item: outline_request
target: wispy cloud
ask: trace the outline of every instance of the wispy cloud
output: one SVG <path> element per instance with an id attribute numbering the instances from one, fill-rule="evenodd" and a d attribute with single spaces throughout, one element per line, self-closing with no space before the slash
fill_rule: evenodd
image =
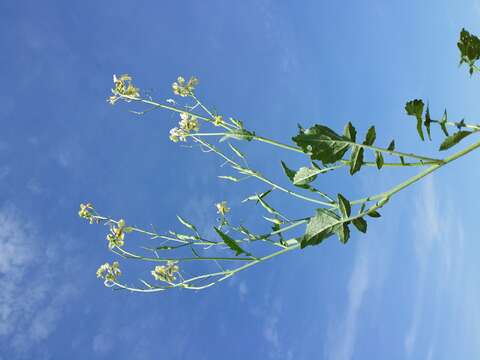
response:
<path id="1" fill-rule="evenodd" d="M 353 269 L 349 279 L 348 290 L 348 301 L 346 311 L 344 317 L 339 323 L 337 318 L 330 333 L 326 349 L 328 359 L 343 360 L 351 359 L 354 351 L 357 329 L 357 324 L 360 310 L 364 301 L 364 297 L 369 287 L 370 279 L 369 260 L 367 254 L 363 251 L 358 251 Z"/>
<path id="2" fill-rule="evenodd" d="M 52 249 L 42 243 L 40 238 L 34 227 L 26 221 L 22 219 L 12 207 L 0 208 L 0 289 L 0 344 L 4 341 L 4 349 L 8 349 L 24 355 L 34 346 L 47 339 L 54 330 L 61 316 L 63 306 L 77 291 L 71 286 L 58 280 L 59 274 L 51 270 L 58 266 L 57 257 Z"/>
<path id="3" fill-rule="evenodd" d="M 423 351 L 417 346 L 420 332 L 426 324 L 424 320 L 426 303 L 431 310 L 432 306 L 435 311 L 428 323 L 431 328 L 428 332 L 431 344 L 426 355 L 435 353 L 435 344 L 436 330 L 439 314 L 438 304 L 444 285 L 450 281 L 454 264 L 458 264 L 463 250 L 463 227 L 451 205 L 443 199 L 441 204 L 436 191 L 435 178 L 432 176 L 424 180 L 415 204 L 415 208 L 413 228 L 414 232 L 413 243 L 417 265 L 415 290 L 413 300 L 412 318 L 404 339 L 404 346 L 407 357 L 411 356 L 417 351 Z M 437 274 L 432 278 L 431 273 Z"/>

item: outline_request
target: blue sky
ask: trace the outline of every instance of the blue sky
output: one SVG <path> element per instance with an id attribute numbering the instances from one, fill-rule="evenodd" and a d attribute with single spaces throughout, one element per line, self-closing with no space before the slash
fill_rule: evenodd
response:
<path id="1" fill-rule="evenodd" d="M 457 37 L 462 26 L 479 34 L 479 1 L 289 1 L 234 1 L 123 2 L 3 1 L 0 5 L 2 85 L 0 100 L 0 359 L 192 359 L 426 359 L 477 358 L 480 352 L 480 288 L 478 280 L 477 183 L 479 154 L 474 153 L 396 196 L 378 221 L 371 221 L 366 237 L 355 232 L 346 247 L 333 238 L 318 246 L 291 253 L 242 273 L 231 280 L 202 292 L 171 291 L 151 296 L 111 291 L 94 277 L 98 265 L 115 259 L 105 245 L 105 228 L 85 224 L 77 215 L 79 202 L 91 201 L 102 213 L 124 218 L 134 224 L 166 230 L 176 226 L 175 214 L 183 215 L 208 230 L 214 223 L 216 202 L 228 198 L 234 214 L 256 225 L 253 208 L 238 204 L 245 195 L 265 188 L 252 180 L 239 186 L 219 182 L 215 176 L 224 174 L 216 157 L 169 142 L 168 131 L 178 120 L 168 112 L 152 112 L 140 118 L 127 112 L 129 105 L 109 106 L 105 101 L 112 84 L 112 74 L 131 73 L 137 85 L 159 99 L 172 97 L 170 84 L 179 75 L 200 77 L 199 97 L 223 114 L 243 119 L 249 128 L 287 143 L 300 123 L 306 127 L 320 122 L 340 131 L 348 120 L 362 133 L 375 123 L 380 144 L 396 138 L 397 148 L 433 155 L 441 137 L 436 131 L 434 143 L 421 143 L 415 135 L 414 123 L 404 115 L 404 102 L 415 97 L 428 100 L 435 117 L 446 107 L 452 118 L 478 122 L 478 79 L 468 77 L 466 68 L 458 68 Z M 380 177 L 370 168 L 352 178 L 345 173 L 320 179 L 318 186 L 330 193 L 341 192 L 356 199 L 389 188 L 415 171 L 384 170 Z M 279 159 L 298 167 L 306 162 L 301 157 L 280 151 L 274 153 L 263 144 L 240 144 L 255 166 L 284 184 Z M 278 201 L 288 213 L 309 215 L 315 209 L 281 196 Z M 146 267 L 125 264 L 125 271 L 148 271 Z"/>

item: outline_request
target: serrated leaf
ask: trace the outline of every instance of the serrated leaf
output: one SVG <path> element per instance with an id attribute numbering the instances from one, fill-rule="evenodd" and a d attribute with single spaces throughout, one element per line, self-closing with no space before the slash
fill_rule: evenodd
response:
<path id="1" fill-rule="evenodd" d="M 252 255 L 251 254 L 247 252 L 239 246 L 235 240 L 228 235 L 223 232 L 216 227 L 213 228 L 216 232 L 221 238 L 226 245 L 235 252 L 236 257 L 237 256 L 243 253 L 247 255 L 248 256 Z"/>
<path id="2" fill-rule="evenodd" d="M 244 160 L 245 160 L 245 157 L 242 152 L 235 147 L 235 146 L 230 143 L 228 143 L 229 146 L 236 155 L 240 158 Z"/>
<path id="3" fill-rule="evenodd" d="M 341 136 L 329 128 L 325 126 L 317 124 L 307 130 L 301 129 L 298 135 L 291 139 L 302 149 L 302 151 L 310 156 L 312 160 L 319 160 L 326 164 L 334 163 L 340 160 L 350 147 L 351 146 L 351 142 L 349 138 Z"/>
<path id="4" fill-rule="evenodd" d="M 373 211 L 370 211 L 367 215 L 373 218 L 377 218 L 381 217 L 380 213 L 375 210 L 371 210 Z"/>
<path id="5" fill-rule="evenodd" d="M 348 122 L 345 126 L 344 131 L 344 136 L 353 142 L 356 142 L 356 135 L 357 133 L 355 127 L 350 123 L 352 122 Z"/>
<path id="6" fill-rule="evenodd" d="M 186 227 L 193 231 L 197 232 L 197 228 L 192 224 L 178 215 L 177 214 L 177 218 L 181 224 L 182 224 Z"/>
<path id="7" fill-rule="evenodd" d="M 424 140 L 424 136 L 422 128 L 422 120 L 424 105 L 423 101 L 420 99 L 413 99 L 415 100 L 408 101 L 405 106 L 405 109 L 408 115 L 413 116 L 415 116 L 417 120 L 417 131 L 423 142 Z"/>
<path id="8" fill-rule="evenodd" d="M 474 35 L 470 34 L 468 31 L 463 28 L 460 34 L 460 38 L 457 44 L 460 51 L 460 64 L 467 63 L 469 66 L 469 72 L 471 76 L 476 69 L 475 63 L 480 57 L 480 39 Z"/>
<path id="9" fill-rule="evenodd" d="M 360 231 L 363 233 L 366 233 L 367 231 L 367 222 L 362 218 L 357 218 L 353 220 L 352 221 L 353 225 Z"/>
<path id="10" fill-rule="evenodd" d="M 363 163 L 363 159 L 364 149 L 358 146 L 355 146 L 352 151 L 351 157 L 350 160 L 350 175 L 354 175 L 355 173 L 359 171 Z"/>
<path id="11" fill-rule="evenodd" d="M 350 230 L 348 226 L 348 224 L 344 223 L 340 225 L 339 225 L 336 230 L 336 233 L 341 243 L 346 244 L 348 241 L 350 237 Z"/>
<path id="12" fill-rule="evenodd" d="M 383 167 L 384 163 L 384 159 L 382 153 L 378 151 L 375 152 L 376 158 L 376 165 L 379 170 Z"/>
<path id="13" fill-rule="evenodd" d="M 301 167 L 295 174 L 293 178 L 293 184 L 298 186 L 299 185 L 306 185 L 311 182 L 315 180 L 319 171 L 318 169 L 314 169 L 306 167 Z"/>
<path id="14" fill-rule="evenodd" d="M 460 142 L 463 139 L 473 133 L 470 131 L 459 131 L 448 137 L 441 143 L 439 150 L 442 151 L 446 150 L 454 146 Z"/>
<path id="15" fill-rule="evenodd" d="M 336 227 L 339 223 L 339 218 L 333 211 L 326 209 L 317 209 L 315 215 L 311 217 L 305 233 L 299 240 L 301 249 L 307 246 L 311 246 L 320 244 L 323 240 L 329 237 L 335 233 Z"/>
<path id="16" fill-rule="evenodd" d="M 376 138 L 376 133 L 375 128 L 376 127 L 372 126 L 368 129 L 367 135 L 366 133 L 366 138 L 364 142 L 365 145 L 373 145 Z"/>
<path id="17" fill-rule="evenodd" d="M 431 140 L 431 120 L 429 109 L 429 108 L 428 104 L 427 107 L 425 117 L 424 125 L 426 129 L 429 140 Z"/>
<path id="18" fill-rule="evenodd" d="M 392 140 L 389 145 L 387 149 L 387 150 L 392 151 L 396 150 L 395 149 L 395 142 L 396 141 Z"/>
<path id="19" fill-rule="evenodd" d="M 235 182 L 239 182 L 241 180 L 237 178 L 232 176 L 218 176 L 218 178 L 228 180 Z"/>
<path id="20" fill-rule="evenodd" d="M 351 205 L 349 201 L 341 194 L 339 194 L 337 195 L 339 207 L 342 217 L 343 218 L 347 218 L 350 216 L 351 212 Z"/>

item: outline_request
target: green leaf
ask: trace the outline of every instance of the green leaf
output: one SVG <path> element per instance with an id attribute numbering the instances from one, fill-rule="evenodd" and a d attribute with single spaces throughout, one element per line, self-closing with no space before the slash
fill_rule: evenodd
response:
<path id="1" fill-rule="evenodd" d="M 239 182 L 241 180 L 237 178 L 232 176 L 218 176 L 218 178 L 228 180 L 235 182 Z"/>
<path id="2" fill-rule="evenodd" d="M 399 156 L 401 164 L 404 165 L 405 165 L 405 160 L 403 156 Z"/>
<path id="3" fill-rule="evenodd" d="M 245 157 L 242 152 L 235 147 L 235 146 L 230 143 L 228 143 L 229 146 L 236 155 L 240 158 L 244 160 L 245 160 Z"/>
<path id="4" fill-rule="evenodd" d="M 447 110 L 445 109 L 441 120 L 440 123 L 441 128 L 445 135 L 446 136 L 448 137 L 449 135 L 446 124 L 448 120 Z"/>
<path id="5" fill-rule="evenodd" d="M 247 256 L 251 256 L 251 254 L 242 249 L 233 238 L 223 232 L 216 227 L 214 227 L 214 229 L 221 238 L 226 245 L 235 252 L 236 257 L 237 256 L 243 253 L 247 255 Z"/>
<path id="6" fill-rule="evenodd" d="M 248 197 L 242 200 L 242 203 L 249 201 L 256 201 L 258 204 L 258 200 L 259 198 L 262 199 L 267 196 L 271 191 L 272 193 L 272 189 L 271 189 L 259 194 L 255 194 Z"/>
<path id="7" fill-rule="evenodd" d="M 305 167 L 301 167 L 295 174 L 293 178 L 293 181 L 294 185 L 306 185 L 311 182 L 315 180 L 319 171 L 318 169 L 311 168 Z"/>
<path id="8" fill-rule="evenodd" d="M 380 213 L 375 210 L 371 210 L 373 211 L 370 211 L 367 215 L 373 218 L 377 218 L 381 217 Z"/>
<path id="9" fill-rule="evenodd" d="M 373 145 L 374 142 L 376 138 L 376 134 L 375 127 L 373 126 L 371 126 L 368 131 L 366 137 L 365 141 L 364 142 L 365 145 Z"/>
<path id="10" fill-rule="evenodd" d="M 255 135 L 255 133 L 242 128 L 243 129 L 230 129 L 228 133 L 222 137 L 219 141 L 222 142 L 230 138 L 236 139 L 239 140 L 243 140 L 252 141 Z"/>
<path id="11" fill-rule="evenodd" d="M 459 48 L 461 57 L 460 61 L 460 65 L 464 63 L 469 64 L 469 72 L 471 76 L 475 70 L 477 71 L 475 64 L 476 61 L 480 59 L 480 39 L 474 35 L 471 34 L 463 28 L 460 34 L 460 38 L 457 44 L 458 48 Z"/>
<path id="12" fill-rule="evenodd" d="M 240 129 L 244 129 L 244 126 L 242 121 L 240 120 L 235 119 L 231 117 L 229 118 L 231 119 L 229 119 L 233 125 Z"/>
<path id="13" fill-rule="evenodd" d="M 350 216 L 351 212 L 351 205 L 349 201 L 341 194 L 338 194 L 337 196 L 338 200 L 339 208 L 342 215 L 342 218 L 347 218 Z"/>
<path id="14" fill-rule="evenodd" d="M 420 99 L 416 99 L 410 101 L 406 103 L 405 108 L 407 114 L 411 116 L 415 116 L 417 120 L 417 131 L 423 142 L 424 140 L 424 136 L 422 128 L 422 119 L 424 104 L 422 100 Z"/>
<path id="15" fill-rule="evenodd" d="M 339 218 L 333 211 L 326 209 L 317 209 L 315 215 L 311 217 L 306 230 L 305 234 L 300 238 L 298 240 L 302 249 L 307 246 L 311 246 L 320 244 L 323 240 L 329 237 L 335 233 L 336 228 L 339 223 Z"/>
<path id="16" fill-rule="evenodd" d="M 316 125 L 306 130 L 301 128 L 299 134 L 291 139 L 301 148 L 302 148 L 303 152 L 309 155 L 312 160 L 319 160 L 326 164 L 334 163 L 340 160 L 351 146 L 351 142 L 349 138 L 345 137 L 339 135 L 328 127 L 316 124 Z"/>
<path id="17" fill-rule="evenodd" d="M 274 224 L 278 225 L 283 224 L 283 221 L 277 218 L 271 218 L 263 216 L 262 216 L 264 219 Z"/>
<path id="18" fill-rule="evenodd" d="M 449 136 L 444 140 L 440 146 L 439 150 L 442 151 L 446 150 L 454 146 L 460 142 L 463 139 L 473 133 L 470 131 L 463 131 L 463 130 L 457 132 L 450 136 Z"/>
<path id="19" fill-rule="evenodd" d="M 197 228 L 192 224 L 178 215 L 177 214 L 177 218 L 181 224 L 182 224 L 186 227 L 195 232 L 197 232 Z"/>
<path id="20" fill-rule="evenodd" d="M 347 243 L 349 238 L 350 238 L 350 230 L 347 223 L 343 223 L 337 227 L 336 232 L 337 236 L 338 236 L 341 243 L 345 244 Z"/>
<path id="21" fill-rule="evenodd" d="M 363 163 L 363 159 L 364 149 L 356 145 L 353 149 L 351 156 L 350 163 L 350 175 L 354 175 L 355 173 L 359 171 Z"/>
<path id="22" fill-rule="evenodd" d="M 257 200 L 268 212 L 272 214 L 278 215 L 280 216 L 281 214 L 271 206 L 264 201 L 259 195 L 257 199 Z"/>
<path id="23" fill-rule="evenodd" d="M 285 174 L 295 186 L 314 192 L 324 195 L 326 195 L 315 188 L 309 185 L 309 183 L 315 180 L 317 175 L 323 172 L 321 168 L 317 165 L 313 163 L 314 164 L 312 168 L 305 167 L 301 167 L 297 172 L 291 169 L 282 161 L 281 163 Z"/>
<path id="24" fill-rule="evenodd" d="M 375 152 L 376 156 L 376 163 L 377 167 L 379 170 L 383 167 L 384 163 L 384 159 L 382 153 L 378 151 Z"/>
<path id="25" fill-rule="evenodd" d="M 431 125 L 431 119 L 429 110 L 429 106 L 427 104 L 427 107 L 425 117 L 424 125 L 426 129 L 429 140 L 431 140 L 431 133 L 430 129 Z"/>
<path id="26" fill-rule="evenodd" d="M 281 164 L 285 174 L 290 180 L 293 183 L 296 172 L 288 167 L 283 160 L 282 162 L 281 160 Z"/>
<path id="27" fill-rule="evenodd" d="M 367 222 L 362 218 L 357 218 L 353 220 L 352 221 L 353 225 L 360 231 L 363 233 L 366 233 L 367 231 Z"/>
<path id="28" fill-rule="evenodd" d="M 357 133 L 355 128 L 354 127 L 351 123 L 352 122 L 348 122 L 345 126 L 344 131 L 344 136 L 350 140 L 352 142 L 356 142 L 356 135 Z"/>
<path id="29" fill-rule="evenodd" d="M 389 145 L 387 149 L 387 150 L 392 151 L 396 150 L 395 149 L 395 142 L 396 141 L 392 140 Z"/>

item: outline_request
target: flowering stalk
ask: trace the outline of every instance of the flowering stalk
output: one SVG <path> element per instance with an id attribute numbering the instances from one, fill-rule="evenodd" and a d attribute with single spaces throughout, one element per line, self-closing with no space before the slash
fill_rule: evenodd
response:
<path id="1" fill-rule="evenodd" d="M 97 269 L 97 277 L 103 279 L 106 286 L 137 292 L 157 292 L 175 288 L 201 290 L 223 281 L 248 268 L 291 251 L 319 244 L 335 234 L 343 244 L 349 242 L 351 227 L 363 233 L 367 232 L 367 218 L 380 218 L 380 211 L 396 194 L 448 164 L 480 148 L 480 140 L 449 156 L 437 158 L 397 150 L 393 139 L 387 147 L 374 145 L 377 138 L 375 127 L 371 125 L 362 141 L 357 139 L 357 131 L 351 123 L 347 123 L 341 135 L 325 125 L 318 124 L 306 129 L 300 127 L 297 135 L 292 138 L 295 145 L 284 144 L 246 129 L 242 121 L 225 117 L 210 110 L 195 94 L 198 78 L 192 77 L 187 81 L 181 76 L 172 84 L 173 93 L 187 103 L 180 107 L 174 99 L 168 99 L 165 104 L 143 97 L 129 75 L 114 76 L 112 94 L 107 101 L 113 105 L 121 101 L 150 105 L 148 109 L 134 113 L 143 115 L 152 110 L 163 109 L 180 114 L 178 126 L 172 128 L 169 137 L 174 142 L 194 141 L 205 152 L 215 153 L 235 172 L 243 176 L 221 175 L 220 179 L 235 182 L 254 177 L 268 186 L 267 190 L 246 197 L 242 202 L 255 202 L 265 210 L 264 220 L 269 223 L 271 230 L 265 233 L 257 233 L 242 224 L 236 226 L 231 218 L 231 209 L 225 200 L 215 204 L 217 219 L 213 231 L 214 236 L 202 236 L 195 225 L 177 215 L 180 224 L 187 229 L 187 234 L 171 230 L 163 234 L 129 225 L 124 220 L 101 216 L 90 203 L 80 205 L 79 215 L 91 224 L 102 224 L 110 228 L 106 237 L 108 249 L 123 259 L 151 263 L 147 275 L 149 280 L 140 279 L 140 284 L 130 284 L 123 280 L 119 262 L 105 263 Z M 382 168 L 422 167 L 420 172 L 386 191 L 353 201 L 339 193 L 334 197 L 315 188 L 315 181 L 324 174 L 343 169 L 354 175 L 365 166 Z M 291 186 L 277 184 L 249 166 L 245 155 L 231 141 L 258 141 L 271 146 L 302 154 L 307 158 L 309 165 L 293 170 L 283 160 L 280 165 Z M 439 148 L 443 152 L 455 146 L 464 139 L 480 132 L 480 125 L 468 124 L 463 121 L 448 121 L 446 109 L 440 119 L 432 119 L 429 108 L 420 98 L 406 102 L 405 113 L 416 120 L 416 130 L 422 141 L 431 140 L 431 127 L 438 126 L 445 136 Z M 274 208 L 269 201 L 275 189 L 316 207 L 310 216 L 291 221 L 283 210 Z M 461 64 L 467 64 L 471 75 L 479 70 L 475 62 L 480 59 L 480 39 L 463 29 L 458 44 L 461 55 Z M 148 244 L 131 251 L 130 245 L 139 238 L 148 238 Z M 307 226 L 301 236 L 285 236 L 292 231 L 298 231 L 300 226 Z M 222 131 L 199 131 L 205 125 L 214 127 Z M 219 146 L 206 139 L 218 140 Z M 310 196 L 304 195 L 301 191 L 308 191 Z M 385 161 L 384 156 L 394 160 Z"/>

